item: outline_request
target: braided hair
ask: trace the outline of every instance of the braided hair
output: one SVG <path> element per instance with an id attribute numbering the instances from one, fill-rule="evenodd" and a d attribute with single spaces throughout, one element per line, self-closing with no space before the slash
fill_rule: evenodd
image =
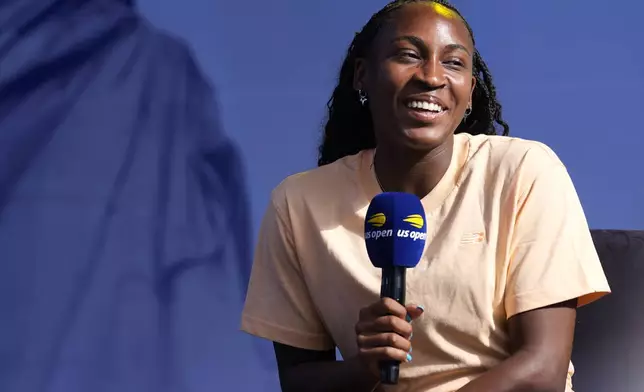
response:
<path id="1" fill-rule="evenodd" d="M 338 83 L 327 104 L 328 114 L 322 142 L 319 148 L 318 166 L 326 165 L 346 156 L 355 154 L 363 150 L 376 148 L 376 140 L 370 110 L 359 102 L 357 94 L 353 87 L 355 59 L 366 57 L 374 40 L 387 18 L 394 11 L 407 4 L 426 1 L 430 1 L 445 6 L 459 15 L 463 21 L 474 44 L 474 35 L 469 25 L 454 6 L 444 0 L 395 0 L 373 15 L 360 32 L 354 37 L 340 71 Z M 505 136 L 509 135 L 509 127 L 502 117 L 502 108 L 496 97 L 496 92 L 489 69 L 475 48 L 473 58 L 473 74 L 476 79 L 476 84 L 473 92 L 471 113 L 458 127 L 454 133 L 486 134 L 497 135 L 497 126 L 501 126 L 501 134 Z"/>

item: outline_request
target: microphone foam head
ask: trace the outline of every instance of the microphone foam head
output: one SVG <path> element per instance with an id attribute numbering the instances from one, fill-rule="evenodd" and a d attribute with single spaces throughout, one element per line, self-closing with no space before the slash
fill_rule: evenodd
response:
<path id="1" fill-rule="evenodd" d="M 368 254 L 373 265 L 378 268 L 390 266 L 397 266 L 409 268 L 415 267 L 419 262 L 423 252 L 427 236 L 427 230 L 424 210 L 419 198 L 413 194 L 393 192 L 385 192 L 374 197 L 369 205 L 365 221 L 365 240 Z"/>

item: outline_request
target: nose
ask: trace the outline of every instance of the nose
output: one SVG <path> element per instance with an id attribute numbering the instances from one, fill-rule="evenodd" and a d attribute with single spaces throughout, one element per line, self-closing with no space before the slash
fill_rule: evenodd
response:
<path id="1" fill-rule="evenodd" d="M 426 84 L 430 86 L 434 89 L 437 89 L 445 86 L 446 82 L 446 76 L 442 65 L 439 59 L 436 56 L 432 56 L 426 60 L 423 65 L 419 75 Z"/>

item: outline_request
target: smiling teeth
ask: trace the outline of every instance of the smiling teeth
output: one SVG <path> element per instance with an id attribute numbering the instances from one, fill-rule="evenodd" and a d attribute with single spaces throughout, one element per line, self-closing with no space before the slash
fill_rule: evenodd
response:
<path id="1" fill-rule="evenodd" d="M 421 109 L 439 113 L 443 111 L 444 110 L 441 106 L 437 104 L 424 101 L 412 101 L 407 104 L 408 107 L 415 109 Z"/>

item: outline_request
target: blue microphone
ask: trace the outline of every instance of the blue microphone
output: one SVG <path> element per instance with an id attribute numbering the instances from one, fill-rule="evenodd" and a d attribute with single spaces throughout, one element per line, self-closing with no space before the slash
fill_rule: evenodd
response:
<path id="1" fill-rule="evenodd" d="M 373 198 L 368 208 L 365 221 L 365 240 L 368 254 L 373 266 L 382 269 L 381 292 L 381 298 L 391 298 L 405 306 L 406 280 L 406 269 L 415 267 L 419 262 L 423 252 L 427 236 L 424 209 L 418 197 L 412 194 L 393 192 L 386 192 L 378 195 Z M 393 385 L 398 383 L 400 362 L 396 361 L 382 361 L 380 365 L 381 383 Z"/>

